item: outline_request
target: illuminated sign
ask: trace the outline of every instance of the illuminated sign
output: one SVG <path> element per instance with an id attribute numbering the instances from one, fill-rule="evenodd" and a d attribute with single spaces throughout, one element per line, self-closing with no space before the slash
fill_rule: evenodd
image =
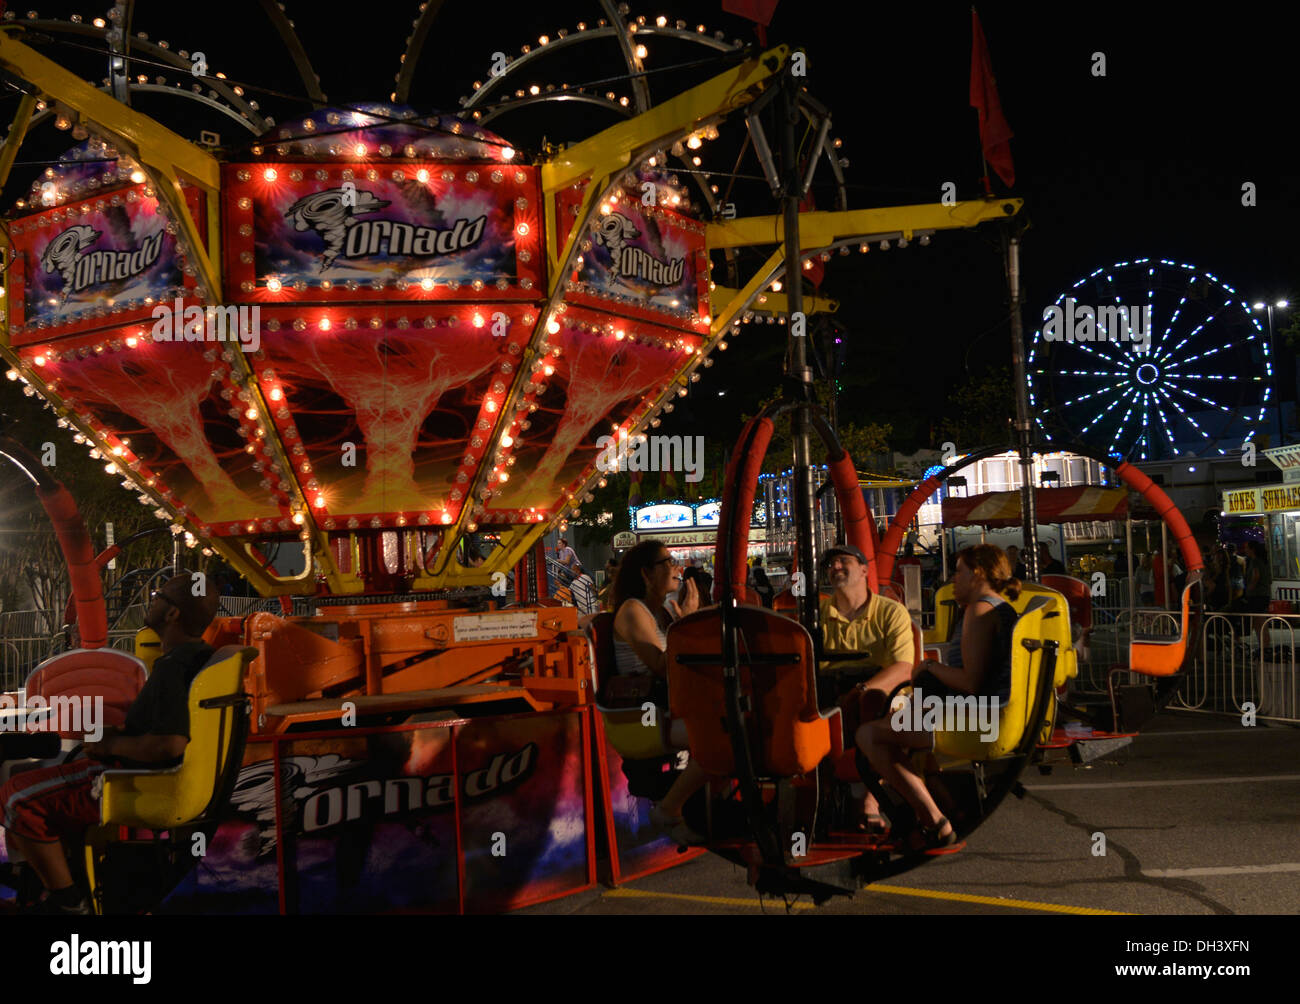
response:
<path id="1" fill-rule="evenodd" d="M 1300 446 L 1285 446 L 1262 451 L 1263 455 L 1269 459 L 1273 464 L 1283 471 L 1284 482 L 1288 484 L 1300 482 Z"/>
<path id="2" fill-rule="evenodd" d="M 1300 510 L 1300 483 L 1254 488 L 1240 489 L 1223 492 L 1223 510 L 1226 515 L 1256 515 L 1265 513 L 1295 510 Z"/>
<path id="3" fill-rule="evenodd" d="M 696 526 L 718 526 L 720 515 L 720 502 L 714 502 L 699 506 L 696 510 Z"/>
<path id="4" fill-rule="evenodd" d="M 689 506 L 672 504 L 660 504 L 637 509 L 635 526 L 637 530 L 668 530 L 693 526 L 693 512 Z"/>
<path id="5" fill-rule="evenodd" d="M 1259 494 L 1258 489 L 1251 488 L 1224 492 L 1223 501 L 1223 512 L 1227 515 L 1254 514 L 1259 512 Z"/>

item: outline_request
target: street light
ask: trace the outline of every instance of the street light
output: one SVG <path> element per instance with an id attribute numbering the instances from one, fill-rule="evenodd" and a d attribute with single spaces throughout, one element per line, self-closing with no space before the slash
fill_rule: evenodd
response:
<path id="1" fill-rule="evenodd" d="M 1283 298 L 1273 303 L 1267 303 L 1260 301 L 1253 304 L 1253 311 L 1267 310 L 1269 342 L 1269 348 L 1274 357 L 1273 376 L 1273 388 L 1276 400 L 1277 419 L 1279 436 L 1277 446 L 1285 446 L 1285 437 L 1283 429 L 1282 404 L 1278 383 L 1277 370 L 1277 355 L 1274 347 L 1273 330 L 1273 312 L 1275 308 L 1280 310 L 1288 308 L 1288 301 Z"/>

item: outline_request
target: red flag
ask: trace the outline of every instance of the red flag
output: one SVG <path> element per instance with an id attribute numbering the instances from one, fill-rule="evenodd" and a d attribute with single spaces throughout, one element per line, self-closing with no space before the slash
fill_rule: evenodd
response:
<path id="1" fill-rule="evenodd" d="M 725 12 L 737 15 L 753 21 L 758 25 L 756 31 L 761 45 L 766 46 L 767 42 L 765 29 L 769 25 L 779 0 L 723 0 L 722 7 Z"/>
<path id="2" fill-rule="evenodd" d="M 977 12 L 972 8 L 973 45 L 972 49 L 970 95 L 971 106 L 978 110 L 980 132 L 984 158 L 1008 187 L 1013 186 L 1015 175 L 1009 143 L 1013 133 L 1002 111 L 990 62 L 987 45 Z"/>
<path id="3" fill-rule="evenodd" d="M 755 22 L 764 27 L 769 26 L 779 0 L 723 0 L 722 7 L 724 11 L 740 16 Z"/>

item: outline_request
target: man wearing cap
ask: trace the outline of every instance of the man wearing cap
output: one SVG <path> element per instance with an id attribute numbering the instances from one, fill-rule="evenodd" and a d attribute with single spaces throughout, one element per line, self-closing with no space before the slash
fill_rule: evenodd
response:
<path id="1" fill-rule="evenodd" d="M 914 654 L 912 620 L 902 603 L 869 591 L 867 559 L 862 551 L 851 545 L 837 545 L 825 551 L 822 564 L 834 593 L 820 603 L 820 617 L 824 653 L 853 653 L 862 655 L 862 661 L 878 667 L 874 675 L 840 698 L 845 736 L 852 737 L 862 721 L 879 715 L 884 709 L 884 701 L 895 686 L 911 679 Z M 862 804 L 868 827 L 880 828 L 883 823 L 874 800 L 868 794 Z"/>
<path id="2" fill-rule="evenodd" d="M 128 709 L 122 729 L 105 729 L 102 740 L 83 746 L 84 758 L 15 775 L 0 790 L 0 807 L 7 845 L 21 851 L 48 891 L 40 911 L 60 915 L 88 914 L 90 908 L 74 884 L 64 854 L 61 840 L 100 822 L 99 775 L 111 766 L 159 770 L 181 764 L 189 738 L 188 700 L 190 684 L 214 652 L 200 638 L 215 616 L 219 600 L 215 590 L 209 595 L 195 596 L 190 575 L 174 576 L 153 594 L 143 622 L 160 636 L 162 650 L 143 688 Z"/>

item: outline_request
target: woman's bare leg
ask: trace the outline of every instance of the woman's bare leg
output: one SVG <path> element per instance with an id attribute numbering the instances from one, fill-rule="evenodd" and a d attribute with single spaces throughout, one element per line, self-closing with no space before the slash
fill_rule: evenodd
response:
<path id="1" fill-rule="evenodd" d="M 943 816 L 926 786 L 924 779 L 912 770 L 908 761 L 910 750 L 930 746 L 929 734 L 893 730 L 888 720 L 879 720 L 862 725 L 854 738 L 872 766 L 911 806 L 923 826 L 935 826 Z"/>

